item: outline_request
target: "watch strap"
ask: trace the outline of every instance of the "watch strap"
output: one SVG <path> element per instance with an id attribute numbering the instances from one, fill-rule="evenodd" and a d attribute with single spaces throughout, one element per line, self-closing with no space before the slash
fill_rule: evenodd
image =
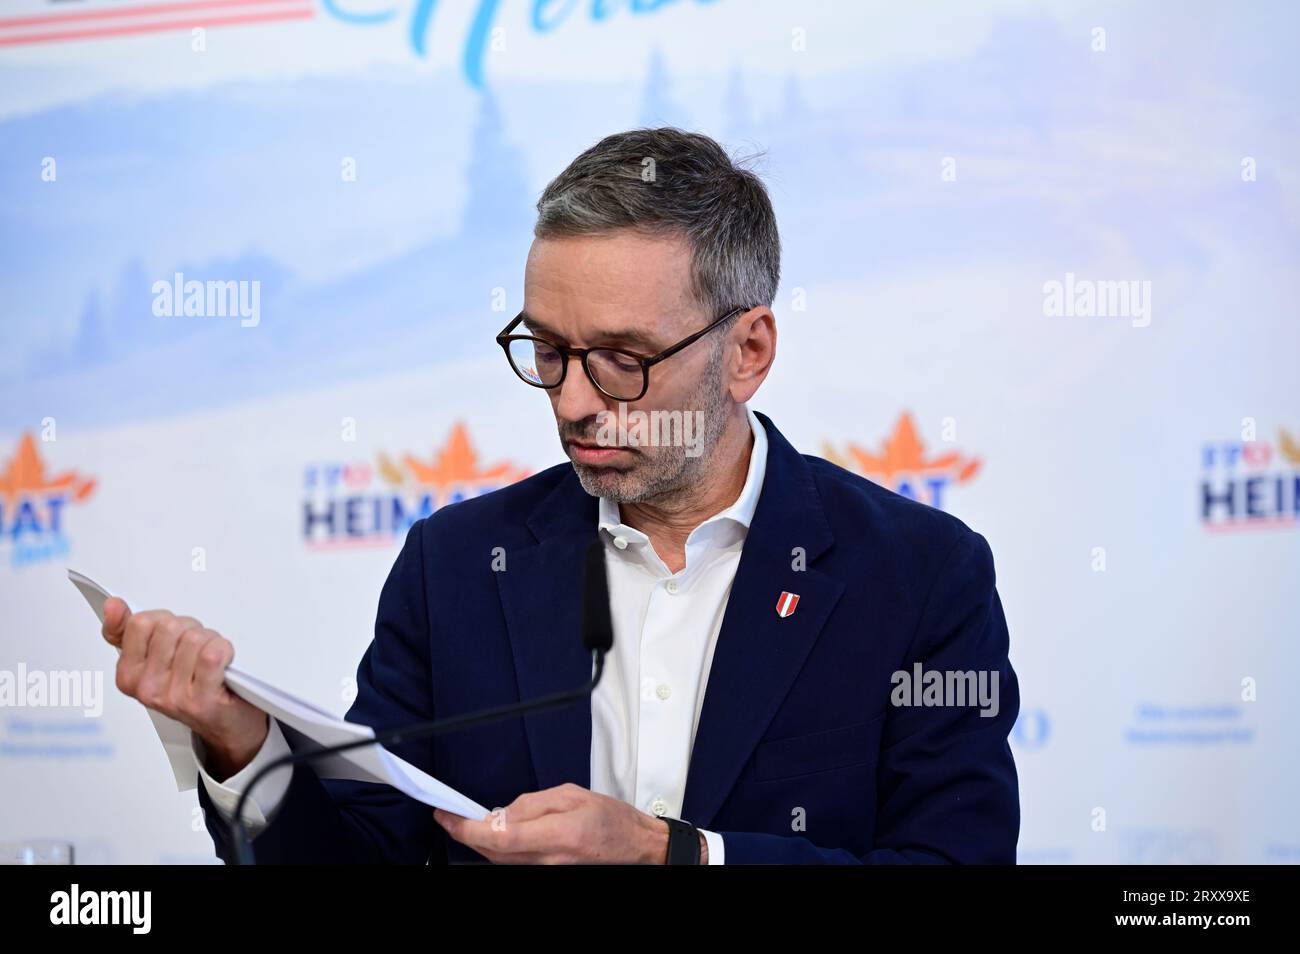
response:
<path id="1" fill-rule="evenodd" d="M 701 851 L 699 830 L 684 820 L 665 816 L 659 816 L 669 826 L 669 837 L 666 864 L 677 864 L 696 865 L 700 864 Z"/>

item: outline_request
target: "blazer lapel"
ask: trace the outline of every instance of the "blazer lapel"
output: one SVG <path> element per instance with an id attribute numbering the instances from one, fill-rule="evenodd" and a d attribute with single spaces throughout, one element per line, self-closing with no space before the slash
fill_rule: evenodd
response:
<path id="1" fill-rule="evenodd" d="M 834 542 L 807 461 L 786 441 L 765 415 L 758 414 L 769 439 L 768 460 L 759 500 L 743 549 L 715 648 L 690 763 L 682 817 L 699 827 L 708 828 L 796 677 L 844 589 L 844 583 L 812 568 L 812 562 Z M 799 595 L 796 611 L 782 619 L 776 608 L 782 591 Z M 795 570 L 796 548 L 802 549 L 807 569 Z"/>
<path id="2" fill-rule="evenodd" d="M 580 687 L 592 677 L 592 656 L 583 648 L 581 634 L 583 571 L 586 549 L 597 533 L 597 503 L 570 472 L 527 519 L 538 543 L 506 552 L 506 569 L 496 574 L 513 652 L 520 700 L 527 700 Z M 590 788 L 591 712 L 589 700 L 524 716 L 524 721 L 539 790 L 571 782 Z"/>
<path id="3" fill-rule="evenodd" d="M 760 497 L 743 549 L 716 645 L 689 767 L 682 817 L 701 827 L 709 826 L 793 682 L 844 589 L 843 583 L 811 567 L 834 541 L 807 463 L 762 413 L 758 415 L 768 434 L 768 458 Z M 586 549 L 597 533 L 597 503 L 569 472 L 526 520 L 538 542 L 506 552 L 507 568 L 496 575 L 513 652 L 521 700 L 577 688 L 592 677 L 592 660 L 581 644 L 582 570 Z M 590 788 L 591 712 L 589 702 L 524 716 L 525 728 L 540 791 L 569 781 Z M 782 619 L 775 610 L 783 590 L 800 595 L 796 611 Z M 807 569 L 794 570 L 795 548 L 802 548 Z"/>

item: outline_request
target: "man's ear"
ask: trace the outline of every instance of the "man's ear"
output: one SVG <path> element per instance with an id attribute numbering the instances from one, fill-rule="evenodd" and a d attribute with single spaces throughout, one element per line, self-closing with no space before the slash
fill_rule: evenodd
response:
<path id="1" fill-rule="evenodd" d="M 728 350 L 733 357 L 730 371 L 728 387 L 732 399 L 738 404 L 750 400 L 766 377 L 776 356 L 777 333 L 774 314 L 768 306 L 758 306 L 744 313 L 738 317 L 729 334 Z"/>

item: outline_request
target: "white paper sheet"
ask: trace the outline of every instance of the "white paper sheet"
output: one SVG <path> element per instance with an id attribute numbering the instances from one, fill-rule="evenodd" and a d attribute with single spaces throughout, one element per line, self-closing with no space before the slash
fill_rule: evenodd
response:
<path id="1" fill-rule="evenodd" d="M 370 745 L 340 753 L 309 763 L 319 776 L 388 784 L 419 801 L 471 819 L 482 820 L 489 814 L 485 808 L 378 745 Z M 375 736 L 371 727 L 348 722 L 231 665 L 225 672 L 226 685 L 232 692 L 276 718 L 294 748 L 305 739 L 326 746 Z M 194 789 L 199 781 L 192 746 L 191 730 L 183 724 L 146 707 L 165 751 L 180 791 Z M 82 594 L 103 624 L 105 603 L 112 594 L 81 573 L 68 569 L 69 579 Z"/>

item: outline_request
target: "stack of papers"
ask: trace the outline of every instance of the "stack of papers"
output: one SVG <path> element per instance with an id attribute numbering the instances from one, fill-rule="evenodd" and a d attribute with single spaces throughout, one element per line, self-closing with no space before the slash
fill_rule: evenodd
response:
<path id="1" fill-rule="evenodd" d="M 387 784 L 420 802 L 478 821 L 489 815 L 483 807 L 377 744 L 373 744 L 322 757 L 307 764 L 321 777 L 347 779 Z M 279 721 L 287 741 L 294 750 L 309 741 L 324 747 L 374 737 L 373 728 L 345 721 L 232 665 L 225 671 L 225 683 L 231 691 Z M 180 791 L 196 788 L 198 774 L 189 727 L 154 710 L 146 709 L 162 743 Z M 84 575 L 69 569 L 67 574 L 103 624 L 105 603 L 112 594 Z"/>

